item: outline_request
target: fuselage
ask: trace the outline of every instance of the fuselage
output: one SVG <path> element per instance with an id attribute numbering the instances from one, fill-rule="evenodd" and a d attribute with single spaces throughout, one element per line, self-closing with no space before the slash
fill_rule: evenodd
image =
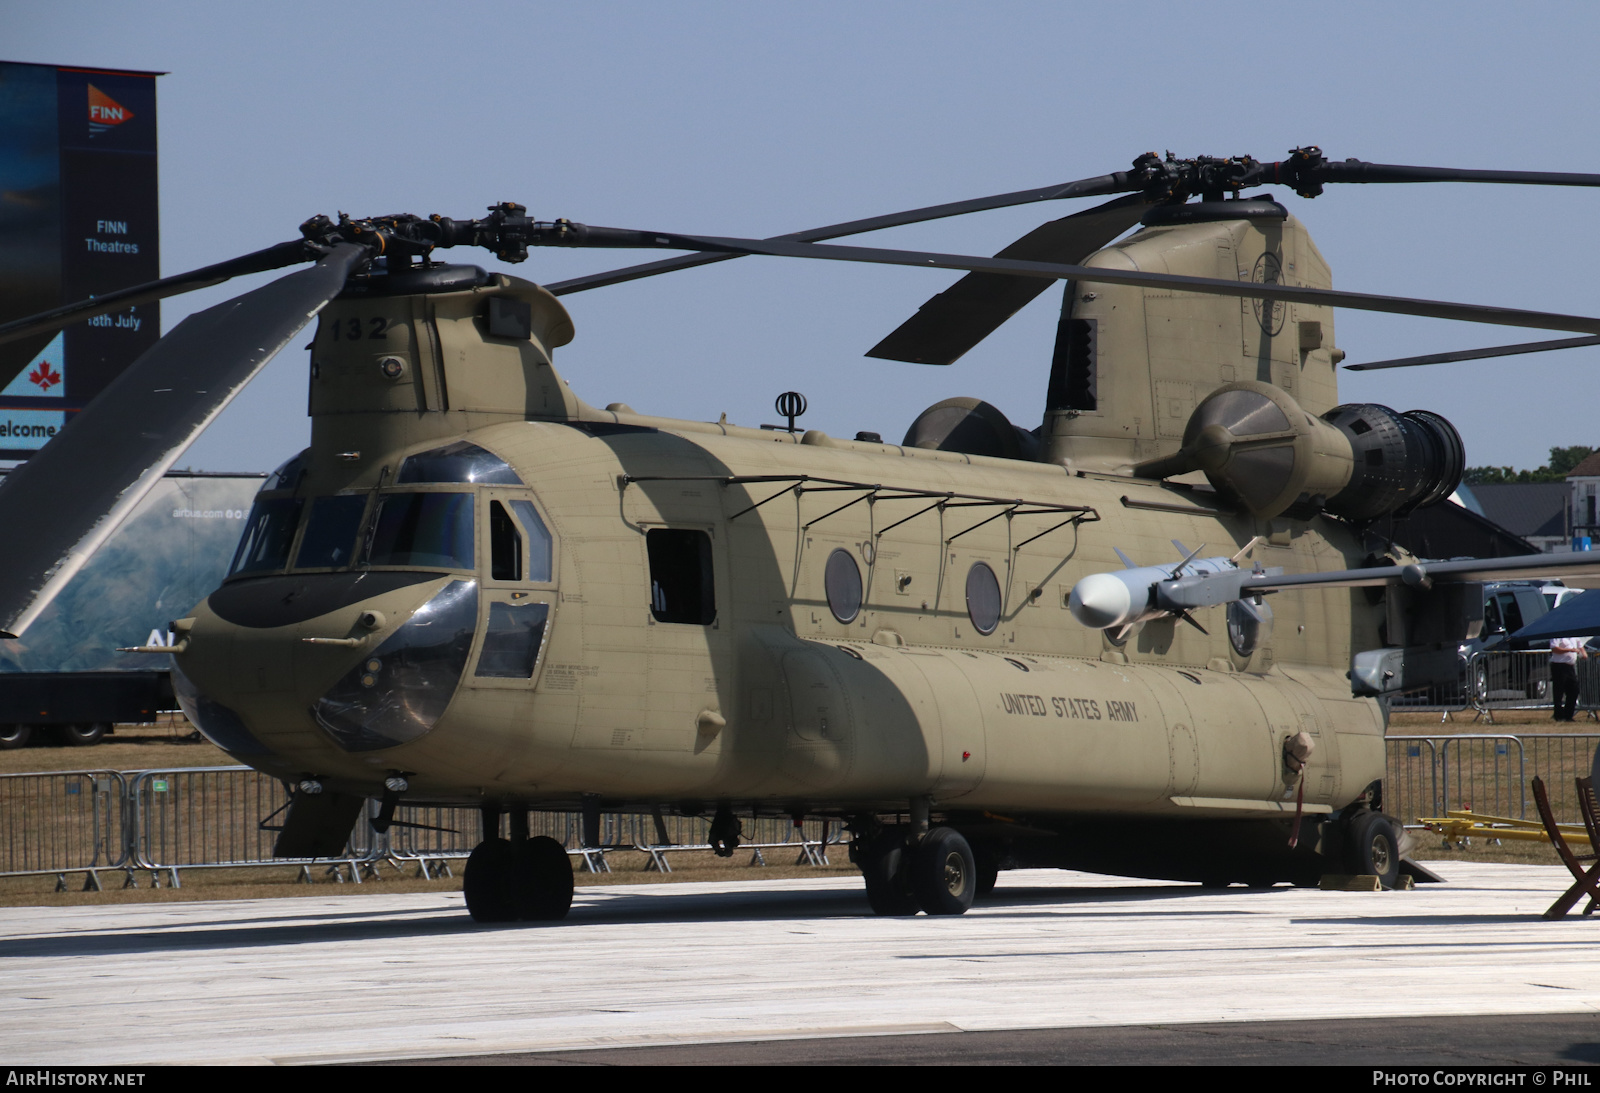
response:
<path id="1" fill-rule="evenodd" d="M 918 796 L 962 810 L 1219 818 L 1296 807 L 1281 759 L 1286 738 L 1305 731 L 1315 740 L 1302 802 L 1313 813 L 1342 807 L 1383 774 L 1382 714 L 1374 701 L 1352 699 L 1346 673 L 1353 641 L 1377 646 L 1376 613 L 1343 589 L 1276 594 L 1268 632 L 1231 637 L 1222 607 L 1199 613 L 1208 635 L 1169 618 L 1150 622 L 1121 642 L 1072 620 L 1066 597 L 1080 577 L 1121 566 L 1115 547 L 1142 565 L 1179 561 L 1173 541 L 1227 555 L 1263 533 L 1254 560 L 1300 572 L 1357 565 L 1360 543 L 1336 520 L 1276 521 L 1268 528 L 1230 514 L 1209 491 L 1020 462 L 706 423 L 674 422 L 582 407 L 583 420 L 505 421 L 359 458 L 318 443 L 263 493 L 233 578 L 194 612 L 178 662 L 198 700 L 199 723 L 235 755 L 275 775 L 375 794 L 387 774 L 405 775 L 409 800 L 573 808 L 586 795 L 617 806 L 691 806 L 723 800 L 817 812 L 893 809 Z M 291 515 L 265 528 L 271 506 Z"/>

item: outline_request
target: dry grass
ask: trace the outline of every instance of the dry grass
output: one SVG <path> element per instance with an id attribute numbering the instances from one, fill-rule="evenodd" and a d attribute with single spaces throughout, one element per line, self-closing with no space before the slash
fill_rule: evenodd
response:
<path id="1" fill-rule="evenodd" d="M 156 724 L 117 725 L 113 734 L 97 745 L 76 747 L 54 744 L 48 733 L 39 733 L 34 739 L 46 741 L 18 749 L 0 752 L 0 774 L 80 770 L 132 770 L 165 769 L 193 766 L 237 766 L 237 761 L 197 735 L 182 714 L 166 715 Z"/>

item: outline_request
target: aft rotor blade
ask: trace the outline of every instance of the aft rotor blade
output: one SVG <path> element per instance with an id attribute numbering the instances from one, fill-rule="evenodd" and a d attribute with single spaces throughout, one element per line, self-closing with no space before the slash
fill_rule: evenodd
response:
<path id="1" fill-rule="evenodd" d="M 369 251 L 355 244 L 340 244 L 316 265 L 187 318 L 118 377 L 35 456 L 9 474 L 0 489 L 0 526 L 10 528 L 4 567 L 0 567 L 0 629 L 6 637 L 21 634 L 233 396 L 337 294 Z"/>
<path id="2" fill-rule="evenodd" d="M 951 365 L 1049 287 L 1051 282 L 1035 277 L 973 272 L 923 304 L 919 311 L 865 354 L 869 357 L 933 365 Z M 1141 196 L 1130 195 L 1040 226 L 998 252 L 996 257 L 1028 260 L 1079 263 L 1137 224 L 1148 206 Z"/>
<path id="3" fill-rule="evenodd" d="M 240 275 L 264 271 L 310 260 L 315 257 L 304 240 L 294 240 L 206 267 L 108 293 L 0 325 L 0 344 L 39 333 L 51 333 L 75 322 L 124 308 L 152 302 L 186 292 L 214 285 Z"/>
<path id="4" fill-rule="evenodd" d="M 1192 277 L 1162 273 L 936 253 L 804 243 L 640 232 L 630 246 L 659 246 L 670 249 L 700 249 L 835 260 L 1022 275 L 1050 279 L 1136 285 L 1196 293 L 1271 300 L 1499 325 L 1600 334 L 1600 318 L 1555 314 L 1484 305 L 1476 305 L 1277 284 Z"/>
<path id="5" fill-rule="evenodd" d="M 1141 184 L 1124 171 L 1038 189 L 1024 190 L 926 207 L 824 226 L 771 238 L 782 241 L 813 242 L 972 213 L 1045 201 L 1123 193 L 1140 190 Z M 741 257 L 738 253 L 699 253 L 569 279 L 544 286 L 558 296 Z"/>
<path id="6" fill-rule="evenodd" d="M 1600 336 L 1596 336 L 1522 343 L 1446 353 L 1423 355 L 1347 365 L 1342 366 L 1347 370 L 1362 371 L 1427 365 L 1541 352 L 1600 345 Z"/>

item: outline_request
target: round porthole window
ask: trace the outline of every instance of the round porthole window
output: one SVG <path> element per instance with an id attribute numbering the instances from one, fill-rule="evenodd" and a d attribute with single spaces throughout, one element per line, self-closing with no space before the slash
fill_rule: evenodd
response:
<path id="1" fill-rule="evenodd" d="M 999 622 L 1001 610 L 1001 593 L 997 577 L 986 563 L 978 562 L 970 568 L 966 584 L 966 599 L 969 617 L 979 633 L 986 635 L 993 633 Z"/>
<path id="2" fill-rule="evenodd" d="M 1227 609 L 1227 627 L 1230 643 L 1235 653 L 1243 658 L 1249 658 L 1255 653 L 1263 637 L 1270 629 L 1272 615 L 1270 606 L 1263 603 L 1259 605 L 1248 604 L 1241 600 L 1231 602 Z"/>
<path id="3" fill-rule="evenodd" d="M 863 586 L 859 568 L 849 552 L 841 548 L 832 551 L 827 561 L 825 571 L 825 590 L 830 611 L 839 622 L 848 623 L 854 620 L 859 613 L 862 601 Z"/>

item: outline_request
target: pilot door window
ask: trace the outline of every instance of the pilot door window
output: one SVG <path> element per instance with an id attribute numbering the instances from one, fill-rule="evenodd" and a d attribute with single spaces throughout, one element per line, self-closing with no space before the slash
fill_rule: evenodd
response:
<path id="1" fill-rule="evenodd" d="M 552 537 L 530 500 L 490 500 L 489 514 L 490 578 L 499 582 L 531 582 L 550 583 L 552 579 Z M 525 569 L 523 545 L 525 540 L 527 545 Z"/>
<path id="2" fill-rule="evenodd" d="M 716 615 L 711 540 L 706 532 L 696 530 L 658 528 L 647 531 L 646 542 L 650 569 L 652 617 L 657 621 L 705 626 L 713 624 Z"/>

